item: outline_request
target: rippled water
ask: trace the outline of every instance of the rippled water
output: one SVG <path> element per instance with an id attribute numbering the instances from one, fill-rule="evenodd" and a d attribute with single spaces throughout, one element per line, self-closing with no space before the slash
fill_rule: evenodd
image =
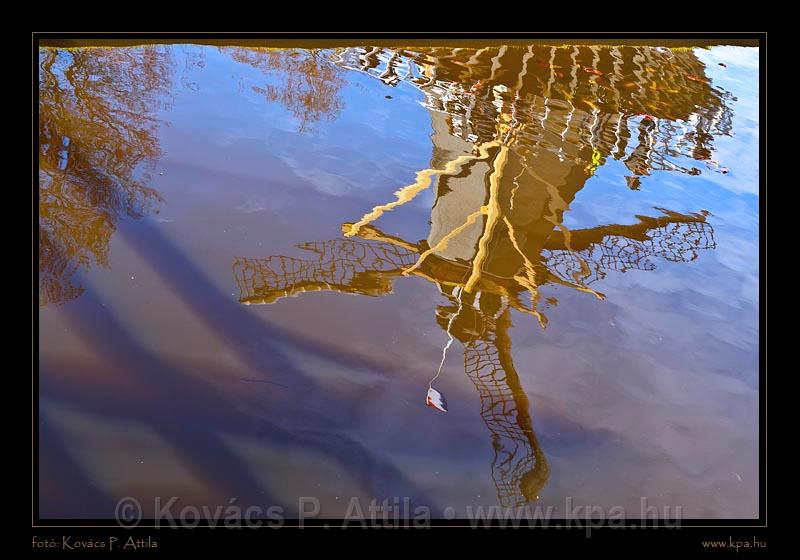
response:
<path id="1" fill-rule="evenodd" d="M 465 516 L 468 507 L 542 505 L 563 517 L 566 503 L 623 509 L 638 518 L 642 502 L 686 517 L 745 518 L 758 516 L 758 49 L 741 47 L 708 48 L 496 46 L 481 48 L 394 48 L 270 49 L 186 45 L 39 50 L 39 208 L 40 512 L 43 517 L 112 517 L 118 499 L 133 495 L 152 516 L 155 497 L 179 497 L 182 504 L 280 505 L 293 517 L 300 497 L 318 498 L 322 517 L 343 517 L 352 498 L 403 500 L 430 507 L 435 516 Z"/>

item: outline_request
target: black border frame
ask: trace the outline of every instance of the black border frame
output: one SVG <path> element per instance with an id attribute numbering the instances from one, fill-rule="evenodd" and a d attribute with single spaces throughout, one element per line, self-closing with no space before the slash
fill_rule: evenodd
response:
<path id="1" fill-rule="evenodd" d="M 658 535 L 659 546 L 664 546 L 664 536 L 675 542 L 689 538 L 697 548 L 700 541 L 718 535 L 742 534 L 744 539 L 764 539 L 768 525 L 767 472 L 767 152 L 767 32 L 705 33 L 590 33 L 468 32 L 446 33 L 414 32 L 324 33 L 320 32 L 230 33 L 123 33 L 119 32 L 83 33 L 32 32 L 32 41 L 32 383 L 32 534 L 44 538 L 61 534 L 87 534 L 110 530 L 120 537 L 120 543 L 130 535 L 146 534 L 165 541 L 191 539 L 203 551 L 210 536 L 257 534 L 268 527 L 264 525 L 261 530 L 206 531 L 213 528 L 202 522 L 195 530 L 151 527 L 145 519 L 134 529 L 122 529 L 114 519 L 43 519 L 39 517 L 39 453 L 38 446 L 39 392 L 37 258 L 38 241 L 38 51 L 40 46 L 132 45 L 151 43 L 233 44 L 256 44 L 286 46 L 311 40 L 333 45 L 381 41 L 387 43 L 423 41 L 427 43 L 480 42 L 495 41 L 505 43 L 524 42 L 586 44 L 609 41 L 613 44 L 636 44 L 704 46 L 734 44 L 759 47 L 759 353 L 759 519 L 684 519 L 679 529 L 666 529 L 661 522 L 642 531 L 643 525 L 625 521 L 626 528 L 593 525 L 591 542 L 608 541 L 609 529 L 615 528 L 614 535 L 636 535 L 638 541 Z M 542 533 L 549 533 L 551 541 L 581 540 L 586 527 L 568 526 L 568 520 L 551 520 L 547 527 L 536 527 L 538 540 Z M 287 519 L 282 528 L 340 528 L 343 520 L 329 519 L 306 520 L 302 526 Z M 469 520 L 431 520 L 431 528 L 459 527 L 470 528 Z M 488 530 L 508 528 L 494 522 L 480 527 Z M 351 522 L 348 528 L 360 528 L 360 523 Z M 523 522 L 517 532 L 522 532 L 529 527 Z M 241 538 L 242 543 L 253 542 L 253 538 Z M 738 552 L 753 552 L 740 548 Z"/>

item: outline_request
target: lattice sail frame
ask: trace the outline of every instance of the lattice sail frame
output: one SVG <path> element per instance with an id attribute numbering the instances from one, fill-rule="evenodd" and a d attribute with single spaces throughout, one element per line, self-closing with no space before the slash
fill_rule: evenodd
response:
<path id="1" fill-rule="evenodd" d="M 235 258 L 233 268 L 242 303 L 269 303 L 283 297 L 293 296 L 306 291 L 329 290 L 367 295 L 381 295 L 391 290 L 390 276 L 401 274 L 403 270 L 413 265 L 418 255 L 411 250 L 387 243 L 352 239 L 336 239 L 327 241 L 303 243 L 296 247 L 316 254 L 316 260 L 274 255 L 265 259 Z"/>
<path id="2" fill-rule="evenodd" d="M 520 507 L 537 496 L 525 494 L 523 487 L 524 477 L 538 468 L 541 472 L 548 469 L 543 453 L 539 450 L 528 414 L 528 403 L 515 372 L 509 373 L 500 361 L 500 351 L 495 343 L 496 333 L 486 332 L 483 338 L 464 344 L 464 364 L 465 372 L 475 386 L 480 398 L 482 419 L 490 433 L 494 455 L 491 467 L 492 477 L 502 507 Z"/>

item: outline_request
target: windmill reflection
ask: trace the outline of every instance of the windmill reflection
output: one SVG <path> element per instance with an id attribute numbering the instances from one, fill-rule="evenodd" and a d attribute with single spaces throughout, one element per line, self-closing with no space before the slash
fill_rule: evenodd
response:
<path id="1" fill-rule="evenodd" d="M 436 283 L 447 302 L 435 309 L 438 324 L 464 345 L 464 369 L 480 394 L 482 417 L 491 434 L 494 453 L 492 472 L 502 506 L 516 506 L 535 498 L 547 479 L 550 468 L 536 441 L 529 412 L 528 400 L 512 361 L 509 333 L 511 308 L 535 315 L 544 326 L 546 319 L 542 313 L 522 301 L 521 295 L 530 291 L 526 281 L 484 273 L 473 293 L 464 290 L 472 266 L 433 255 L 409 273 Z M 324 290 L 371 296 L 391 294 L 393 280 L 411 270 L 429 248 L 425 240 L 415 245 L 385 234 L 371 225 L 361 229 L 362 239 L 341 239 L 307 243 L 297 246 L 316 254 L 309 260 L 277 255 L 263 259 L 238 258 L 234 263 L 234 272 L 243 304 L 267 304 L 306 292 Z M 712 228 L 703 215 L 667 213 L 659 217 L 641 217 L 639 223 L 631 226 L 614 225 L 570 232 L 581 244 L 582 250 L 570 251 L 555 241 L 542 252 L 535 268 L 546 280 L 597 294 L 589 285 L 602 278 L 608 270 L 652 270 L 655 266 L 649 257 L 661 257 L 675 262 L 694 260 L 698 251 L 715 247 Z"/>
<path id="2" fill-rule="evenodd" d="M 729 133 L 730 115 L 722 93 L 707 84 L 701 64 L 690 51 L 671 51 L 649 48 L 500 48 L 490 49 L 428 49 L 413 52 L 375 48 L 349 49 L 335 53 L 335 64 L 371 75 L 392 87 L 405 80 L 424 92 L 434 130 L 431 168 L 419 171 L 415 181 L 395 192 L 395 199 L 372 209 L 356 222 L 342 224 L 343 238 L 298 245 L 314 255 L 304 259 L 285 256 L 235 260 L 233 267 L 243 304 L 267 304 L 308 291 L 325 290 L 373 296 L 391 293 L 394 278 L 409 274 L 435 283 L 445 301 L 434 310 L 438 324 L 464 347 L 464 369 L 481 397 L 481 415 L 491 435 L 493 450 L 492 473 L 501 505 L 514 507 L 535 499 L 549 477 L 549 467 L 534 434 L 528 400 L 512 361 L 509 332 L 512 309 L 531 316 L 543 328 L 548 324 L 539 298 L 544 285 L 559 285 L 604 298 L 595 286 L 609 271 L 652 270 L 658 257 L 674 262 L 693 261 L 700 251 L 715 248 L 713 230 L 704 213 L 680 213 L 657 208 L 651 216 L 636 216 L 632 224 L 612 224 L 571 231 L 563 224 L 563 214 L 590 177 L 610 157 L 621 160 L 630 171 L 627 183 L 634 190 L 653 169 L 698 174 L 700 170 L 674 160 L 708 160 L 714 135 Z M 436 193 L 427 240 L 412 242 L 385 233 L 372 224 L 385 213 L 395 211 L 435 184 Z M 628 151 L 631 124 L 637 127 L 637 145 Z"/>

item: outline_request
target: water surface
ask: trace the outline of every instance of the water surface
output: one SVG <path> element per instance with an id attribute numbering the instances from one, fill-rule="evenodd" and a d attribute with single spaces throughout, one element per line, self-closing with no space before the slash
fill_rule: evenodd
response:
<path id="1" fill-rule="evenodd" d="M 319 499 L 322 517 L 343 517 L 351 499 L 402 499 L 430 507 L 434 515 L 466 515 L 467 507 L 541 505 L 563 517 L 566 500 L 640 516 L 641 502 L 691 518 L 750 518 L 758 516 L 758 50 L 754 48 L 560 47 L 542 46 L 284 49 L 183 45 L 39 50 L 39 206 L 40 512 L 43 518 L 113 517 L 118 499 L 133 495 L 151 516 L 155 497 L 179 497 L 183 505 L 279 505 L 296 516 L 299 496 Z"/>

